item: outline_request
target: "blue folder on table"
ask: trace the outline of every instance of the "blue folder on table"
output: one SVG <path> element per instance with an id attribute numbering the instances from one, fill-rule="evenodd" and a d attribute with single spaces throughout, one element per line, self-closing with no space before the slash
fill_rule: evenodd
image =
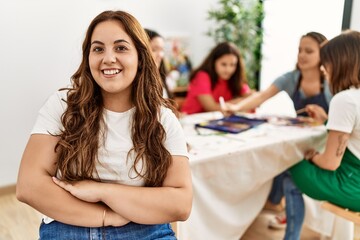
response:
<path id="1" fill-rule="evenodd" d="M 212 120 L 196 124 L 195 123 L 195 128 L 205 128 L 223 132 L 230 133 L 238 133 L 242 132 L 259 125 L 266 122 L 267 120 L 265 119 L 249 118 L 242 116 L 234 115 L 230 115 L 232 116 L 222 118 L 220 119 Z"/>

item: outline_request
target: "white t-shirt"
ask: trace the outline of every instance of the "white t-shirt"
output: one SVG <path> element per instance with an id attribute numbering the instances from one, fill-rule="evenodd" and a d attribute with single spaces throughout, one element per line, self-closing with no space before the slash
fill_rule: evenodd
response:
<path id="1" fill-rule="evenodd" d="M 112 182 L 134 186 L 144 186 L 145 182 L 142 178 L 135 178 L 136 174 L 131 168 L 134 162 L 134 156 L 133 152 L 127 159 L 127 154 L 133 146 L 131 136 L 131 123 L 135 108 L 129 110 L 121 113 L 104 110 L 104 117 L 107 128 L 107 132 L 105 136 L 105 144 L 98 149 L 98 157 L 99 161 L 96 165 L 96 169 L 102 182 Z M 40 110 L 35 125 L 32 130 L 31 134 L 58 134 L 63 127 L 61 123 L 61 116 L 67 107 L 66 103 L 62 99 L 66 100 L 67 96 L 67 91 L 58 91 L 51 96 Z M 171 155 L 179 155 L 188 157 L 187 147 L 183 130 L 178 120 L 172 111 L 169 108 L 161 107 L 160 121 L 166 132 L 166 137 L 164 145 Z M 49 223 L 54 220 L 44 215 L 43 219 L 45 223 Z M 137 165 L 139 171 L 141 168 L 141 163 Z"/>
<path id="2" fill-rule="evenodd" d="M 104 146 L 101 146 L 98 151 L 98 157 L 99 161 L 96 165 L 96 169 L 102 182 L 112 182 L 134 186 L 144 186 L 145 182 L 142 178 L 135 178 L 136 174 L 131 168 L 134 162 L 134 156 L 133 152 L 127 159 L 127 154 L 133 146 L 131 136 L 131 123 L 135 108 L 129 110 L 121 113 L 104 110 L 104 118 L 107 128 L 107 132 L 105 136 Z M 40 110 L 35 124 L 30 134 L 58 134 L 63 127 L 61 123 L 61 117 L 67 106 L 65 101 L 67 97 L 67 91 L 58 91 L 51 96 Z M 183 130 L 178 120 L 172 111 L 169 108 L 161 107 L 160 121 L 166 132 L 166 137 L 164 145 L 171 155 L 178 155 L 188 157 L 186 142 Z M 44 215 L 43 219 L 46 224 L 54 220 Z M 137 167 L 141 170 L 141 160 Z"/>
<path id="3" fill-rule="evenodd" d="M 343 132 L 350 133 L 350 138 L 348 142 L 348 149 L 360 160 L 360 89 L 350 88 L 352 89 L 342 91 L 336 94 L 332 99 L 330 103 L 328 120 L 327 125 L 328 130 L 334 130 Z"/>

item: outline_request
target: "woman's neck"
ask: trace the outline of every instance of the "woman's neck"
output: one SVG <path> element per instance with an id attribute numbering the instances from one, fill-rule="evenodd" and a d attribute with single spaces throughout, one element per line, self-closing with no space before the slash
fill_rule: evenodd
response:
<path id="1" fill-rule="evenodd" d="M 301 72 L 302 76 L 300 87 L 305 95 L 306 96 L 308 97 L 318 95 L 321 90 L 321 74 L 319 70 L 320 69 L 309 69 Z"/>
<path id="2" fill-rule="evenodd" d="M 311 69 L 303 70 L 301 71 L 302 81 L 305 82 L 314 82 L 315 79 L 318 79 L 320 82 L 321 76 L 321 74 L 319 69 L 317 68 L 313 68 Z"/>
<path id="3" fill-rule="evenodd" d="M 103 100 L 104 108 L 111 111 L 116 112 L 125 112 L 132 108 L 133 106 L 133 104 L 130 99 L 130 96 L 119 95 L 115 94 L 103 94 Z"/>

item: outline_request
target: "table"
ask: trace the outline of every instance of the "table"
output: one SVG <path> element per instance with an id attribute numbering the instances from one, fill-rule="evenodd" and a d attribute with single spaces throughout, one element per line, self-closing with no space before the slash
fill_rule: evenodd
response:
<path id="1" fill-rule="evenodd" d="M 219 134 L 211 130 L 202 129 L 199 135 L 194 128 L 195 123 L 222 117 L 221 112 L 212 112 L 189 115 L 180 120 L 185 132 L 187 141 L 190 146 L 190 164 L 191 168 L 194 194 L 192 213 L 187 221 L 178 223 L 178 237 L 182 240 L 226 240 L 239 239 L 260 212 L 269 194 L 273 178 L 277 175 L 302 159 L 304 151 L 311 147 L 318 149 L 323 148 L 326 138 L 326 130 L 324 126 L 302 128 L 286 126 L 277 126 L 267 123 L 239 134 Z"/>

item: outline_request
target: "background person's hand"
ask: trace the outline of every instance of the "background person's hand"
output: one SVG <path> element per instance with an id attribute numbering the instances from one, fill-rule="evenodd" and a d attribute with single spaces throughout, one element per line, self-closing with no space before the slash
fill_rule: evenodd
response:
<path id="1" fill-rule="evenodd" d="M 233 114 L 238 111 L 238 108 L 236 104 L 230 103 L 225 103 L 225 104 L 221 106 L 221 112 L 225 115 L 223 116 L 228 116 Z"/>
<path id="2" fill-rule="evenodd" d="M 319 122 L 323 123 L 327 120 L 328 116 L 324 109 L 318 105 L 314 104 L 308 104 L 310 105 L 306 105 L 306 111 L 310 117 Z"/>
<path id="3" fill-rule="evenodd" d="M 310 149 L 306 151 L 304 155 L 304 158 L 307 160 L 311 160 L 315 155 L 319 153 L 319 152 L 314 149 Z"/>

